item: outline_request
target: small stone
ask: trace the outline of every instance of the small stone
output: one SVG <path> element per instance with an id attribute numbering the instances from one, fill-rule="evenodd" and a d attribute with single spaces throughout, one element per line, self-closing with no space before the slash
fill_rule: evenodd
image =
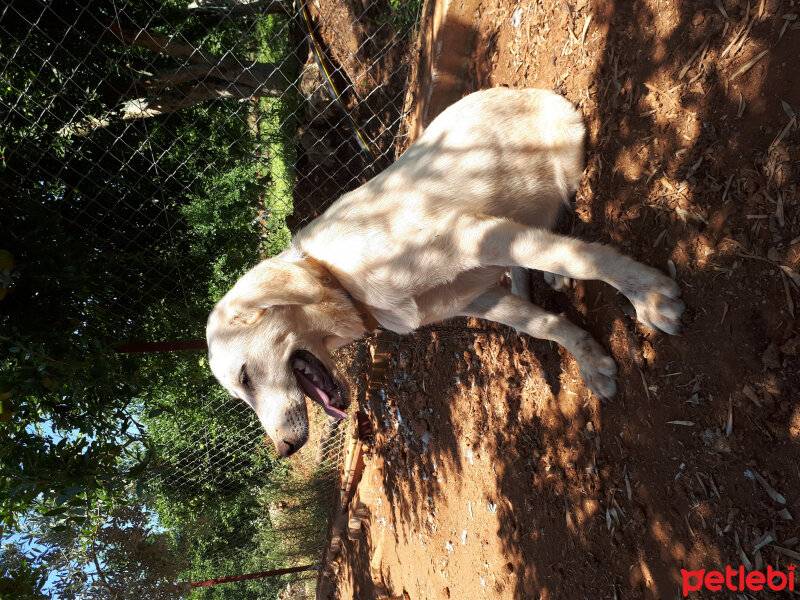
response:
<path id="1" fill-rule="evenodd" d="M 709 429 L 704 430 L 701 434 L 701 439 L 707 448 L 715 452 L 722 453 L 727 453 L 731 452 L 731 446 L 729 441 L 719 429 Z"/>
<path id="2" fill-rule="evenodd" d="M 797 356 L 800 352 L 800 335 L 798 335 L 781 345 L 780 350 L 783 354 L 791 356 Z"/>
<path id="3" fill-rule="evenodd" d="M 765 369 L 781 369 L 780 350 L 775 342 L 771 342 L 762 355 L 762 363 Z"/>

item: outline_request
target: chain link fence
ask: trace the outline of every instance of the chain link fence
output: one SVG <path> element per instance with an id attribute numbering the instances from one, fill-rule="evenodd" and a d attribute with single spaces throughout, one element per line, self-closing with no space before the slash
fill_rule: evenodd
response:
<path id="1" fill-rule="evenodd" d="M 278 462 L 252 412 L 226 396 L 209 375 L 204 354 L 195 352 L 120 353 L 112 350 L 130 342 L 202 339 L 207 312 L 238 276 L 259 259 L 281 251 L 294 231 L 323 211 L 332 201 L 389 165 L 395 158 L 421 5 L 417 0 L 315 0 L 304 5 L 281 0 L 11 0 L 0 6 L 0 311 L 2 342 L 3 453 L 38 444 L 52 464 L 23 455 L 5 460 L 9 497 L 3 543 L 8 550 L 28 532 L 27 551 L 46 555 L 51 571 L 43 589 L 64 597 L 170 597 L 176 582 L 193 582 L 302 565 L 320 560 L 344 445 L 344 427 L 335 427 L 316 406 L 310 406 L 311 440 L 294 460 Z M 256 579 L 194 589 L 190 597 L 310 598 L 316 577 L 314 571 L 283 578 Z M 152 556 L 129 557 L 134 532 Z M 70 539 L 50 538 L 58 530 Z"/>

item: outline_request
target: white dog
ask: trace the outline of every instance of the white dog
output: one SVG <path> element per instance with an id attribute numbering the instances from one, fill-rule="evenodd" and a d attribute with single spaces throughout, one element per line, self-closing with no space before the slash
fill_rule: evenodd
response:
<path id="1" fill-rule="evenodd" d="M 590 335 L 564 318 L 545 311 L 497 285 L 508 267 L 542 270 L 554 281 L 562 277 L 603 280 L 630 299 L 640 321 L 651 328 L 675 334 L 684 307 L 674 280 L 604 245 L 584 242 L 550 232 L 562 205 L 581 182 L 584 128 L 580 114 L 564 98 L 547 91 L 498 88 L 471 94 L 444 111 L 392 166 L 361 187 L 340 197 L 326 212 L 298 233 L 288 249 L 245 274 L 215 307 L 208 320 L 207 333 L 211 371 L 232 395 L 246 401 L 255 411 L 282 456 L 291 454 L 306 442 L 309 428 L 303 393 L 323 406 L 329 415 L 344 418 L 350 390 L 331 360 L 330 350 L 355 340 L 378 324 L 393 332 L 408 333 L 423 325 L 456 316 L 473 316 L 503 323 L 531 336 L 555 341 L 573 353 L 588 388 L 600 397 L 614 396 L 616 363 Z"/>

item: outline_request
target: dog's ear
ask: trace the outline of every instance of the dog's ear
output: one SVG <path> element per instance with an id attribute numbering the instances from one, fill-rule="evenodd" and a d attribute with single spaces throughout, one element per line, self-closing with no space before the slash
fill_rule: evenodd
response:
<path id="1" fill-rule="evenodd" d="M 320 301 L 324 294 L 324 288 L 311 272 L 298 265 L 274 259 L 263 261 L 240 278 L 227 295 L 231 321 L 251 326 L 258 320 L 266 309 L 273 306 L 313 304 Z"/>

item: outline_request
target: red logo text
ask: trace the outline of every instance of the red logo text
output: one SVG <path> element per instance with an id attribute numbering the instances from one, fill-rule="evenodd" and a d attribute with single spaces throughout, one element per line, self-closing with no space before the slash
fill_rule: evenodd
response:
<path id="1" fill-rule="evenodd" d="M 784 571 L 774 569 L 769 564 L 765 572 L 757 571 L 745 572 L 745 568 L 741 566 L 737 569 L 727 566 L 724 573 L 720 571 L 703 569 L 694 571 L 681 569 L 682 581 L 682 593 L 685 598 L 690 592 L 704 589 L 714 592 L 723 590 L 736 591 L 760 591 L 764 590 L 779 591 L 795 591 L 795 566 L 790 566 Z"/>

